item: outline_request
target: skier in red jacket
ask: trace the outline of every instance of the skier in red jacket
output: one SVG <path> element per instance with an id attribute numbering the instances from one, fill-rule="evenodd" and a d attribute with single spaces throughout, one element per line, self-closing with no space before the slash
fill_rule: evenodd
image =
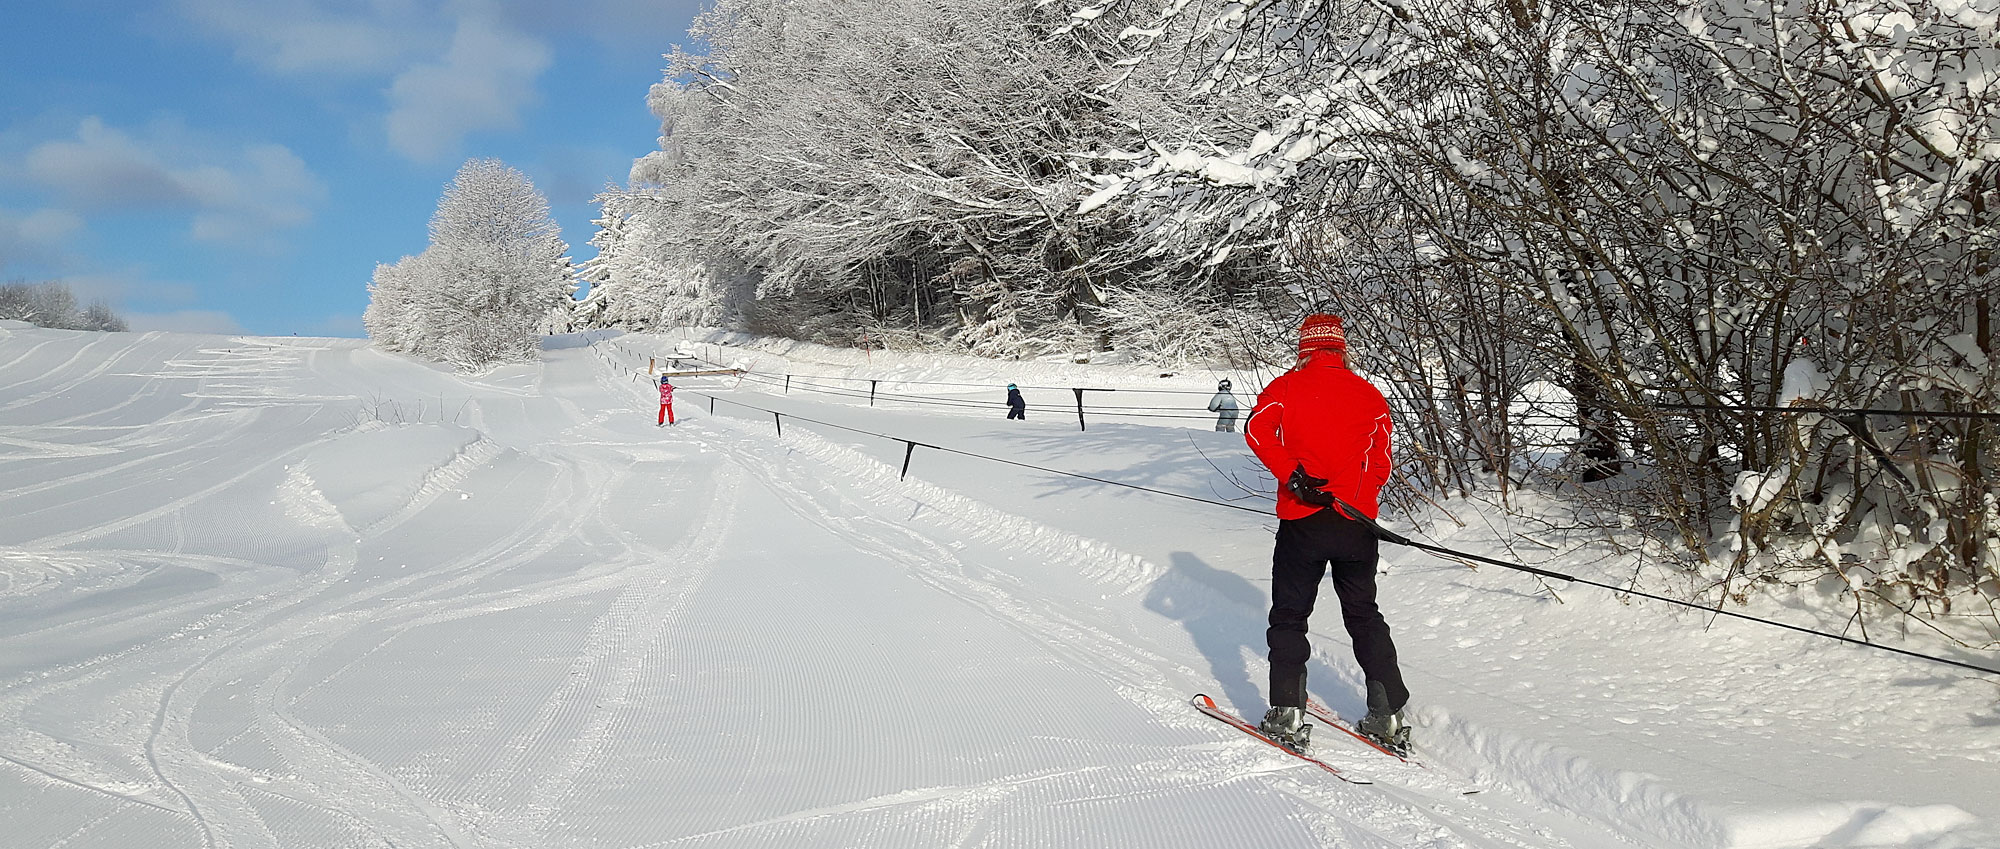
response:
<path id="1" fill-rule="evenodd" d="M 1401 712 L 1408 699 L 1388 627 L 1376 605 L 1377 540 L 1369 523 L 1346 514 L 1349 509 L 1373 520 L 1378 514 L 1378 493 L 1390 474 L 1390 410 L 1380 390 L 1345 367 L 1346 346 L 1341 318 L 1316 313 L 1301 324 L 1297 366 L 1271 382 L 1258 399 L 1245 429 L 1247 444 L 1282 485 L 1278 488 L 1276 514 L 1280 520 L 1273 557 L 1272 607 L 1269 616 L 1270 708 L 1260 727 L 1273 738 L 1302 749 L 1309 742 L 1310 726 L 1304 723 L 1306 663 L 1312 652 L 1306 635 L 1319 584 L 1329 567 L 1344 621 L 1366 681 L 1368 714 L 1358 725 L 1359 731 L 1398 752 L 1407 752 L 1410 739 Z"/>
<path id="2" fill-rule="evenodd" d="M 675 423 L 671 406 L 674 389 L 666 375 L 662 375 L 659 382 L 660 409 L 659 414 L 659 425 L 663 426 Z"/>

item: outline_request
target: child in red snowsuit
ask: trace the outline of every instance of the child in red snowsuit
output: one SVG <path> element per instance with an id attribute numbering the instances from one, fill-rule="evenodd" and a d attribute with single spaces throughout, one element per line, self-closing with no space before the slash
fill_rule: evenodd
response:
<path id="1" fill-rule="evenodd" d="M 662 426 L 674 423 L 672 407 L 672 400 L 674 389 L 666 376 L 662 374 L 659 384 L 660 403 L 659 418 L 659 425 Z"/>

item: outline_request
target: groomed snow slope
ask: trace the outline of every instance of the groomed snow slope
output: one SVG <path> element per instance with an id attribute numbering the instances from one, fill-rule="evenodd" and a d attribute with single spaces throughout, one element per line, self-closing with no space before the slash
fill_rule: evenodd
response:
<path id="1" fill-rule="evenodd" d="M 1202 689 L 1244 714 L 1260 711 L 1268 523 L 1253 515 L 918 448 L 908 481 L 897 479 L 903 445 L 788 419 L 779 439 L 768 415 L 684 394 L 679 427 L 653 428 L 648 386 L 631 373 L 671 340 L 603 335 L 552 338 L 540 363 L 465 379 L 342 341 L 0 329 L 0 806 L 4 847 L 1300 846 L 1571 847 L 2000 846 L 2000 684 L 1800 638 L 1565 590 L 1558 605 L 1524 577 L 1391 552 L 1383 585 L 1434 768 L 1416 771 L 1327 737 L 1321 753 L 1379 782 L 1346 785 L 1192 712 L 1186 697 Z M 1023 424 L 988 413 L 884 404 L 690 378 L 687 390 L 942 445 L 1210 497 L 1249 475 L 1236 437 L 1154 423 L 1094 423 L 1087 433 L 1040 405 Z M 955 363 L 767 347 L 703 351 L 774 372 L 1003 380 L 1015 373 L 1136 387 L 1138 369 Z M 1312 689 L 1344 714 L 1360 706 L 1337 615 L 1321 613 Z M 1588 550 L 1565 553 L 1562 568 L 1631 571 Z M 1444 539 L 1477 548 L 1510 537 L 1484 525 Z"/>

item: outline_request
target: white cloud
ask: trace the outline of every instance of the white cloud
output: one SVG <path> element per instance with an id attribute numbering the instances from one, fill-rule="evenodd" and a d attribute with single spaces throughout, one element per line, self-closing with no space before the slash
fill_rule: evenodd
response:
<path id="1" fill-rule="evenodd" d="M 261 247 L 277 233 L 311 221 L 314 205 L 325 196 L 325 187 L 298 156 L 280 144 L 231 145 L 201 142 L 172 125 L 153 125 L 141 137 L 106 125 L 95 116 L 82 121 L 74 139 L 46 141 L 27 153 L 22 176 L 52 193 L 65 208 L 78 212 L 163 210 L 190 213 L 190 235 L 197 240 Z"/>
<path id="2" fill-rule="evenodd" d="M 372 0 L 368 2 L 318 2 L 314 0 L 182 0 L 177 4 L 183 15 L 204 29 L 233 43 L 239 59 L 264 70 L 283 73 L 350 75 L 379 75 L 393 72 L 440 38 L 447 29 L 437 23 L 435 3 Z"/>
<path id="3" fill-rule="evenodd" d="M 184 207 L 193 205 L 194 197 L 160 160 L 158 154 L 121 131 L 106 126 L 99 117 L 90 117 L 81 122 L 74 140 L 47 141 L 33 148 L 25 158 L 25 177 L 57 193 L 73 207 L 86 210 Z"/>
<path id="4" fill-rule="evenodd" d="M 297 227 L 312 220 L 312 204 L 325 196 L 325 189 L 302 160 L 284 146 L 269 144 L 246 146 L 240 172 L 211 167 L 202 169 L 196 185 L 206 208 L 194 218 L 192 234 L 198 240 L 240 243 L 256 240 L 272 229 Z"/>
<path id="5" fill-rule="evenodd" d="M 244 330 L 233 317 L 220 311 L 204 310 L 182 310 L 162 313 L 127 313 L 122 315 L 133 331 L 159 331 L 213 334 L 242 334 Z"/>
<path id="6" fill-rule="evenodd" d="M 179 13 L 206 33 L 231 43 L 239 59 L 262 70 L 286 74 L 325 74 L 347 76 L 392 76 L 443 42 L 463 18 L 482 17 L 516 33 L 581 34 L 613 48 L 643 50 L 655 56 L 688 38 L 686 30 L 702 0 L 571 0 L 560 4 L 541 0 L 175 0 Z"/>
<path id="7" fill-rule="evenodd" d="M 69 238 L 84 227 L 82 218 L 72 212 L 56 209 L 41 209 L 22 215 L 0 208 L 0 271 L 17 265 L 57 263 Z"/>
<path id="8" fill-rule="evenodd" d="M 480 130 L 513 128 L 519 125 L 519 111 L 534 99 L 534 82 L 551 62 L 551 51 L 543 43 L 499 27 L 487 19 L 475 16 L 462 19 L 441 62 L 414 66 L 397 77 L 389 89 L 390 111 L 385 122 L 390 146 L 413 160 L 430 160 L 455 152 L 465 134 Z"/>
<path id="9" fill-rule="evenodd" d="M 688 40 L 686 29 L 701 0 L 575 0 L 563 4 L 538 0 L 174 0 L 179 13 L 205 33 L 224 40 L 242 62 L 265 72 L 299 78 L 325 77 L 385 81 L 381 127 L 392 150 L 414 161 L 432 162 L 455 153 L 467 133 L 518 128 L 523 110 L 535 100 L 537 82 L 553 61 L 551 38 L 581 35 L 597 42 L 604 50 L 656 58 L 673 44 Z"/>

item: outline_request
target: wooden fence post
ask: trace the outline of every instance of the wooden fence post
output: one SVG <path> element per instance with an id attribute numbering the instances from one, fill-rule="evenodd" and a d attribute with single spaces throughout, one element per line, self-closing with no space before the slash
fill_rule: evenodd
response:
<path id="1" fill-rule="evenodd" d="M 1075 393 L 1080 431 L 1087 430 L 1084 417 L 1083 393 L 1086 391 L 1116 391 L 1111 389 L 1081 388 L 1077 388 L 1073 387 L 1073 392 Z"/>

